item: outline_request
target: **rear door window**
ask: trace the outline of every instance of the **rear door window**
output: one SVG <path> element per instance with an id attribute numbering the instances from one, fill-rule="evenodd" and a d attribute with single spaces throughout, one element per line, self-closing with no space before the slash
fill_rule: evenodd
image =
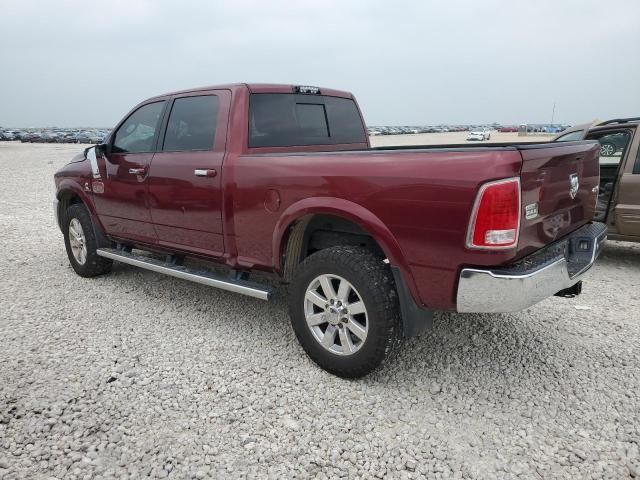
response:
<path id="1" fill-rule="evenodd" d="M 356 105 L 353 99 L 318 95 L 290 94 L 268 94 L 251 94 L 250 101 L 249 147 L 274 147 L 366 143 L 366 137 L 364 126 Z"/>
<path id="2" fill-rule="evenodd" d="M 211 150 L 214 146 L 218 108 L 218 97 L 214 95 L 204 95 L 178 98 L 174 101 L 167 125 L 163 146 L 163 151 L 188 151 Z"/>

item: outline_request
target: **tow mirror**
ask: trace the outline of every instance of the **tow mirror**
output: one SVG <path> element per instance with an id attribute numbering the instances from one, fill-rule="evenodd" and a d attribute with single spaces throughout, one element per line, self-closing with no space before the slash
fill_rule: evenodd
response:
<path id="1" fill-rule="evenodd" d="M 102 156 L 107 154 L 108 148 L 108 144 L 104 143 L 103 144 L 99 144 L 95 146 L 96 157 L 97 156 Z"/>

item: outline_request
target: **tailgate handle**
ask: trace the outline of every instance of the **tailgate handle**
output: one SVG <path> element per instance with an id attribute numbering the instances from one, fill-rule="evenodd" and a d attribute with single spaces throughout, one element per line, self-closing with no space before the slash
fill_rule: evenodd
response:
<path id="1" fill-rule="evenodd" d="M 196 169 L 194 170 L 194 174 L 195 176 L 204 177 L 213 177 L 217 176 L 217 171 L 214 169 Z"/>

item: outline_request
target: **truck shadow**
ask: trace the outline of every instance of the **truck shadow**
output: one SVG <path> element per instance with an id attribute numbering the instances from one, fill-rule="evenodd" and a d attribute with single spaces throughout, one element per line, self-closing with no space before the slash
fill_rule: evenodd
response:
<path id="1" fill-rule="evenodd" d="M 582 340 L 581 330 L 586 324 L 607 331 L 607 335 L 615 335 L 610 323 L 601 321 L 604 312 L 598 312 L 597 301 L 589 319 L 585 319 L 587 312 L 573 310 L 573 303 L 558 299 L 550 299 L 526 311 L 510 314 L 474 314 L 436 313 L 433 328 L 420 336 L 404 342 L 395 359 L 366 381 L 373 383 L 394 384 L 396 378 L 416 377 L 416 384 L 423 383 L 417 377 L 427 377 L 440 384 L 473 384 L 481 376 L 484 382 L 499 384 L 518 383 L 522 389 L 538 389 L 542 377 L 556 383 L 559 379 L 571 383 L 575 370 L 573 365 L 586 364 L 597 358 L 615 355 L 590 346 L 589 340 Z M 609 278 L 611 270 L 637 268 L 640 275 L 640 244 L 626 242 L 608 241 L 595 269 L 588 275 Z"/>
<path id="2" fill-rule="evenodd" d="M 360 381 L 371 387 L 379 385 L 414 389 L 417 394 L 428 394 L 429 384 L 433 382 L 442 385 L 474 385 L 480 377 L 488 389 L 491 385 L 518 384 L 522 388 L 539 389 L 542 379 L 562 380 L 570 383 L 574 364 L 589 361 L 578 346 L 571 349 L 566 348 L 567 335 L 575 335 L 575 328 L 558 327 L 558 323 L 572 321 L 573 308 L 550 304 L 513 314 L 472 314 L 436 313 L 433 328 L 418 337 L 402 341 L 397 353 L 379 370 Z M 248 349 L 258 352 L 264 350 L 263 335 L 269 335 L 278 354 L 273 354 L 279 361 L 290 365 L 293 375 L 333 378 L 311 362 L 298 344 L 288 320 L 286 287 L 279 288 L 275 302 L 268 303 L 138 270 L 124 265 L 118 265 L 113 269 L 116 276 L 138 275 L 144 279 L 140 287 L 151 299 L 160 298 L 178 303 L 186 298 L 199 300 L 186 302 L 181 308 L 208 312 L 206 331 L 213 335 L 226 335 L 231 327 L 243 336 Z M 608 242 L 599 261 L 600 265 L 640 267 L 640 245 L 620 242 Z M 232 324 L 224 313 L 234 311 Z M 314 371 L 294 373 L 298 368 Z"/>
<path id="3" fill-rule="evenodd" d="M 601 255 L 596 264 L 596 265 L 617 266 L 621 264 L 628 266 L 640 268 L 640 244 L 636 243 L 613 241 L 607 241 Z"/>
<path id="4" fill-rule="evenodd" d="M 562 368 L 561 362 L 554 366 L 554 355 L 559 347 L 558 341 L 530 324 L 524 314 L 472 314 L 436 313 L 433 328 L 420 336 L 403 342 L 400 350 L 392 362 L 374 376 L 376 382 L 392 383 L 401 369 L 405 379 L 412 374 L 441 384 L 472 383 L 482 377 L 484 382 L 504 383 L 501 378 L 508 376 L 512 382 L 528 381 L 533 373 L 538 374 L 543 371 L 555 376 Z"/>

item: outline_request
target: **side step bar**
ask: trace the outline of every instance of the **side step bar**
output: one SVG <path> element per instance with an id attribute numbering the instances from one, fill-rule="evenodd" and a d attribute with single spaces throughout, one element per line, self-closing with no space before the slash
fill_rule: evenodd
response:
<path id="1" fill-rule="evenodd" d="M 182 279 L 233 292 L 242 294 L 263 300 L 269 300 L 273 295 L 274 289 L 264 285 L 254 282 L 233 280 L 205 271 L 194 270 L 187 267 L 170 264 L 151 258 L 116 249 L 101 248 L 96 250 L 98 255 L 107 258 L 138 267 Z"/>

